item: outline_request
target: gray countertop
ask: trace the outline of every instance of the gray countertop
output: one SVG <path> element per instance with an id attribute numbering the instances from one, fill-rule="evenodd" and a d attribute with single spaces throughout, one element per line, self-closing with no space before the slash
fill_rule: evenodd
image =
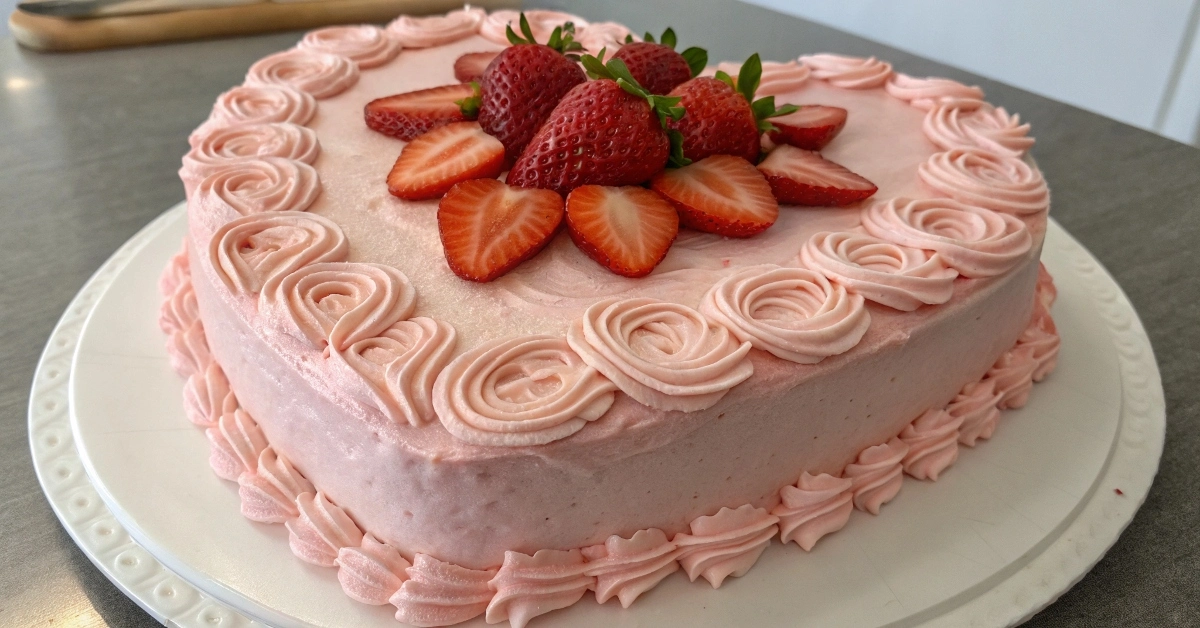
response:
<path id="1" fill-rule="evenodd" d="M 184 197 L 176 173 L 189 131 L 204 119 L 218 93 L 239 82 L 252 61 L 295 43 L 298 33 L 48 57 L 18 49 L 10 39 L 0 39 L 0 80 L 5 81 L 0 116 L 0 404 L 0 625 L 150 626 L 156 623 L 98 572 L 64 532 L 44 499 L 32 469 L 26 431 L 26 407 L 34 366 L 53 325 L 82 283 L 118 246 L 157 215 Z M 671 11 L 664 0 L 612 1 L 538 3 L 566 8 L 587 18 L 614 20 L 656 32 L 672 24 L 685 45 L 705 45 L 713 59 L 741 59 L 756 51 L 769 60 L 820 51 L 883 57 L 908 74 L 946 76 L 984 87 L 989 99 L 1032 122 L 1037 142 L 1033 152 L 1053 189 L 1053 215 L 1114 274 L 1144 320 L 1160 364 L 1167 401 L 1168 431 L 1160 472 L 1144 506 L 1105 559 L 1068 593 L 1028 624 L 1034 626 L 1200 626 L 1200 518 L 1197 511 L 1200 450 L 1200 276 L 1200 150 L 1047 99 L 811 23 L 729 1 L 707 0 L 687 2 L 688 11 Z"/>

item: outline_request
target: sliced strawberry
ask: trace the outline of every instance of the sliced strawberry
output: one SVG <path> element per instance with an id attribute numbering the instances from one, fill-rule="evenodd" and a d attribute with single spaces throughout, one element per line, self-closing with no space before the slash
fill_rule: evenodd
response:
<path id="1" fill-rule="evenodd" d="M 651 179 L 651 187 L 674 204 L 679 213 L 681 224 L 694 229 L 730 237 L 749 237 L 770 227 L 778 218 L 778 204 L 762 174 L 749 162 L 742 158 L 726 155 L 714 155 L 681 168 L 665 170 Z"/>
<path id="2" fill-rule="evenodd" d="M 451 123 L 470 119 L 455 101 L 471 98 L 475 89 L 469 84 L 458 84 L 432 88 L 389 96 L 371 101 L 365 106 L 364 113 L 367 126 L 373 130 L 402 140 L 409 141 L 430 130 Z"/>
<path id="3" fill-rule="evenodd" d="M 649 274 L 666 255 L 678 232 L 679 218 L 675 208 L 659 194 L 641 187 L 630 186 L 616 187 L 585 185 L 572 191 L 566 201 L 567 228 L 572 239 L 579 248 L 593 259 L 616 274 L 632 277 L 639 277 Z"/>
<path id="4" fill-rule="evenodd" d="M 499 51 L 492 51 L 488 52 L 481 52 L 467 53 L 459 57 L 454 64 L 454 71 L 456 79 L 464 83 L 468 83 L 472 81 L 478 81 L 482 78 L 484 71 L 488 65 L 499 53 Z"/>
<path id="5" fill-rule="evenodd" d="M 416 138 L 405 146 L 387 178 L 389 193 L 410 200 L 421 200 L 439 197 L 447 192 L 454 184 L 471 179 L 494 178 L 501 172 L 504 160 L 504 147 L 498 140 L 484 132 L 477 122 L 458 122 L 437 128 Z"/>
<path id="6" fill-rule="evenodd" d="M 872 182 L 836 163 L 825 159 L 818 152 L 808 151 L 785 144 L 775 147 L 757 167 L 765 175 L 772 191 L 779 202 L 784 204 L 825 207 L 846 205 L 872 196 L 879 189 Z"/>
<path id="7" fill-rule="evenodd" d="M 786 144 L 808 150 L 819 150 L 828 144 L 844 127 L 849 113 L 844 108 L 819 105 L 803 105 L 797 112 L 773 118 L 769 121 L 777 129 L 769 132 L 770 139 L 777 144 Z"/>
<path id="8" fill-rule="evenodd" d="M 492 281 L 540 251 L 556 233 L 564 214 L 564 202 L 558 194 L 550 190 L 514 188 L 496 179 L 476 179 L 457 184 L 441 199 L 437 215 L 439 232 L 447 261 L 452 271 L 461 278 L 478 282 Z"/>

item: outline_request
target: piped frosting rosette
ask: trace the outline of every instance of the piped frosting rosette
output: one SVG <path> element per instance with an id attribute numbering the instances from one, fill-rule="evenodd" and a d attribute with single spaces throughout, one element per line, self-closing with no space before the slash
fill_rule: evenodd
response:
<path id="1" fill-rule="evenodd" d="M 917 108 L 927 111 L 937 106 L 953 107 L 968 111 L 977 109 L 983 105 L 984 91 L 977 86 L 968 86 L 950 79 L 932 77 L 924 78 L 911 77 L 902 73 L 894 73 L 885 86 L 886 92 L 896 98 L 902 100 Z"/>
<path id="2" fill-rule="evenodd" d="M 534 335 L 485 342 L 455 358 L 437 377 L 433 391 L 433 403 L 438 417 L 449 432 L 460 440 L 476 445 L 519 446 L 541 445 L 570 436 L 603 415 L 615 400 L 615 386 L 598 371 L 584 362 L 560 336 Z"/>
<path id="3" fill-rule="evenodd" d="M 643 593 L 653 588 L 663 579 L 681 568 L 675 557 L 679 554 L 674 543 L 670 542 L 662 529 L 652 528 L 638 531 L 628 539 L 612 534 L 603 544 L 586 547 L 581 550 L 587 561 L 586 575 L 597 578 L 594 586 L 597 603 L 603 604 L 614 596 L 618 598 L 623 608 L 627 608 Z"/>
<path id="4" fill-rule="evenodd" d="M 318 492 L 300 494 L 295 501 L 299 514 L 297 518 L 286 521 L 285 525 L 289 532 L 289 545 L 294 555 L 304 561 L 317 566 L 334 567 L 341 549 L 347 547 L 359 547 L 362 541 L 364 534 L 342 508 L 328 500 L 324 493 Z"/>
<path id="5" fill-rule="evenodd" d="M 750 342 L 739 342 L 729 329 L 712 321 L 698 311 L 682 305 L 648 298 L 605 299 L 588 308 L 581 319 L 574 321 L 568 331 L 567 341 L 583 360 L 615 383 L 618 388 L 642 404 L 661 410 L 697 411 L 713 406 L 734 386 L 749 378 L 753 372 L 753 366 L 747 358 L 751 346 Z"/>
<path id="6" fill-rule="evenodd" d="M 880 87 L 886 83 L 892 74 L 892 65 L 874 58 L 863 58 L 830 54 L 817 54 L 798 57 L 799 61 L 809 68 L 814 78 L 824 80 L 836 87 L 847 89 L 866 89 Z"/>
<path id="7" fill-rule="evenodd" d="M 442 561 L 425 554 L 417 553 L 406 573 L 408 577 L 389 600 L 397 609 L 396 620 L 416 626 L 447 626 L 463 622 L 483 613 L 495 594 L 488 583 L 496 574 L 497 569 L 473 570 Z"/>
<path id="8" fill-rule="evenodd" d="M 672 540 L 680 552 L 678 560 L 692 582 L 702 576 L 715 588 L 719 588 L 726 577 L 742 577 L 753 566 L 779 530 L 777 517 L 768 513 L 765 509 L 746 504 L 736 509 L 722 508 L 714 515 L 698 517 L 689 524 L 689 533 L 678 533 Z"/>
<path id="9" fill-rule="evenodd" d="M 947 302 L 953 294 L 953 282 L 958 273 L 944 263 L 940 255 L 884 241 L 870 235 L 847 232 L 820 232 L 812 236 L 802 249 L 800 257 L 803 264 L 867 299 L 901 311 L 912 311 L 924 304 L 939 304 Z"/>
<path id="10" fill-rule="evenodd" d="M 582 36 L 589 24 L 586 20 L 568 13 L 548 10 L 530 10 L 523 12 L 536 41 L 542 43 L 546 42 L 554 29 L 568 22 L 572 23 L 578 35 Z M 511 25 L 514 31 L 520 34 L 519 23 L 521 12 L 514 10 L 499 10 L 493 12 L 485 18 L 479 28 L 479 34 L 490 41 L 504 45 L 510 45 L 507 36 L 507 27 Z"/>
<path id="11" fill-rule="evenodd" d="M 250 520 L 263 523 L 282 523 L 299 515 L 296 499 L 303 493 L 316 493 L 313 485 L 297 471 L 290 462 L 268 445 L 259 455 L 257 469 L 253 472 L 242 473 L 238 478 L 241 513 Z"/>
<path id="12" fill-rule="evenodd" d="M 772 510 L 771 514 L 779 517 L 780 537 L 783 543 L 794 541 L 805 551 L 810 551 L 823 536 L 840 530 L 848 521 L 853 509 L 852 480 L 824 474 L 812 475 L 804 471 L 796 485 L 784 486 L 780 492 L 781 503 Z"/>
<path id="13" fill-rule="evenodd" d="M 333 26 L 309 31 L 297 45 L 298 49 L 337 55 L 349 59 L 357 64 L 359 69 L 375 68 L 393 59 L 401 51 L 401 43 L 389 36 L 382 28 L 371 25 L 355 25 L 353 26 Z"/>
<path id="14" fill-rule="evenodd" d="M 898 438 L 910 447 L 902 462 L 905 472 L 916 479 L 936 481 L 941 473 L 958 459 L 959 428 L 965 422 L 963 417 L 954 415 L 945 410 L 929 409 L 902 430 Z"/>
<path id="15" fill-rule="evenodd" d="M 730 330 L 738 340 L 783 359 L 802 364 L 814 364 L 829 356 L 844 353 L 857 345 L 871 323 L 861 295 L 848 293 L 844 286 L 831 283 L 825 276 L 813 270 L 766 265 L 745 268 L 721 280 L 704 297 L 700 307 L 702 313 Z"/>
<path id="16" fill-rule="evenodd" d="M 950 104 L 941 104 L 928 111 L 923 124 L 924 133 L 930 141 L 945 150 L 978 147 L 1003 155 L 1018 157 L 1024 154 L 1035 142 L 1034 138 L 1028 136 L 1030 125 L 1020 123 L 1018 114 L 1010 116 L 1003 107 L 994 107 L 986 104 L 972 111 L 968 111 Z"/>
<path id="17" fill-rule="evenodd" d="M 1037 214 L 1048 210 L 1050 201 L 1049 191 L 1041 172 L 1017 157 L 1003 155 L 976 148 L 957 148 L 935 154 L 918 167 L 918 177 L 933 190 L 962 202 L 995 211 L 1022 216 Z"/>
<path id="18" fill-rule="evenodd" d="M 304 266 L 315 263 L 345 261 L 349 251 L 348 242 L 339 226 L 326 218 L 308 213 L 287 211 L 254 214 L 233 220 L 219 228 L 210 242 L 209 260 L 218 277 L 233 292 L 253 295 L 276 289 L 283 277 Z"/>
<path id="19" fill-rule="evenodd" d="M 812 71 L 809 66 L 794 60 L 786 62 L 763 61 L 760 83 L 756 93 L 757 97 L 778 96 L 791 93 L 803 86 L 810 76 Z M 723 71 L 732 76 L 736 76 L 740 72 L 741 64 L 733 62 L 723 62 L 717 65 L 717 70 Z"/>
<path id="20" fill-rule="evenodd" d="M 293 49 L 266 56 L 251 66 L 245 80 L 245 85 L 285 85 L 309 94 L 318 100 L 339 94 L 355 84 L 359 77 L 358 65 L 353 61 L 340 55 L 301 49 Z"/>
<path id="21" fill-rule="evenodd" d="M 542 549 L 531 555 L 507 550 L 503 563 L 488 585 L 496 592 L 487 607 L 485 617 L 488 624 L 495 624 L 507 620 L 512 628 L 523 628 L 534 617 L 573 605 L 594 585 L 595 579 L 584 574 L 586 567 L 584 556 L 578 549 L 564 550 Z"/>
<path id="22" fill-rule="evenodd" d="M 316 101 L 311 95 L 284 85 L 241 85 L 222 93 L 216 101 L 208 120 L 191 134 L 189 141 L 193 146 L 212 129 L 237 124 L 287 123 L 305 125 L 313 118 L 317 109 Z"/>
<path id="23" fill-rule="evenodd" d="M 292 160 L 311 165 L 319 155 L 320 149 L 316 133 L 308 128 L 288 123 L 256 123 L 252 124 L 239 124 L 216 128 L 195 139 L 190 150 L 183 158 L 183 173 L 185 182 L 198 181 L 231 164 L 266 157 L 274 157 Z"/>
<path id="24" fill-rule="evenodd" d="M 361 547 L 344 547 L 339 550 L 336 561 L 338 568 L 338 579 L 344 592 L 354 600 L 371 605 L 381 605 L 388 604 L 391 597 L 399 590 L 407 576 L 406 570 L 412 565 L 393 547 L 379 541 L 369 533 L 363 536 Z"/>
<path id="25" fill-rule="evenodd" d="M 229 163 L 216 169 L 199 183 L 194 194 L 199 204 L 210 209 L 221 208 L 244 216 L 264 212 L 305 211 L 317 198 L 322 190 L 316 170 L 311 166 L 303 162 L 276 157 L 264 157 Z"/>
<path id="26" fill-rule="evenodd" d="M 898 198 L 873 204 L 861 210 L 862 223 L 867 232 L 876 237 L 904 246 L 936 252 L 946 264 L 965 277 L 974 278 L 990 277 L 1005 273 L 1024 257 L 1032 245 L 1032 237 L 1024 222 L 1014 216 L 960 203 L 950 199 L 935 199 L 915 200 Z"/>
<path id="27" fill-rule="evenodd" d="M 580 33 L 578 27 L 575 39 L 590 53 L 597 54 L 602 50 L 607 50 L 607 56 L 609 57 L 623 46 L 627 36 L 632 36 L 636 42 L 641 40 L 624 25 L 614 22 L 589 23 Z"/>
<path id="28" fill-rule="evenodd" d="M 408 48 L 427 48 L 451 43 L 477 33 L 487 14 L 484 9 L 465 7 L 443 15 L 419 16 L 401 15 L 386 26 L 387 32 L 395 41 Z M 497 43 L 507 43 L 506 39 Z"/>

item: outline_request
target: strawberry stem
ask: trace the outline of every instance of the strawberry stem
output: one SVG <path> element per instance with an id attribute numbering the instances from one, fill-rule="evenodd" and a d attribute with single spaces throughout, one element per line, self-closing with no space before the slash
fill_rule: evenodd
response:
<path id="1" fill-rule="evenodd" d="M 769 96 L 755 100 L 755 95 L 761 81 L 762 67 L 760 56 L 756 53 L 750 56 L 739 70 L 736 80 L 723 71 L 716 72 L 715 78 L 724 82 L 740 94 L 750 103 L 759 131 L 763 133 L 773 131 L 778 129 L 767 119 L 793 113 L 799 109 L 797 105 L 787 104 L 776 108 L 774 96 Z"/>
<path id="2" fill-rule="evenodd" d="M 547 42 L 546 46 L 573 60 L 579 60 L 578 52 L 584 50 L 581 43 L 574 41 L 575 29 L 573 22 L 566 22 L 560 27 L 556 27 L 552 32 Z M 519 20 L 519 27 L 524 37 L 517 34 L 512 28 L 510 23 L 506 28 L 506 37 L 512 45 L 538 44 L 527 19 L 522 11 Z"/>
<path id="3" fill-rule="evenodd" d="M 481 102 L 481 85 L 476 81 L 472 81 L 468 84 L 472 87 L 473 92 L 471 96 L 453 102 L 459 106 L 461 113 L 467 118 L 473 120 L 477 118 Z"/>
<path id="4" fill-rule="evenodd" d="M 583 55 L 580 61 L 588 75 L 594 79 L 606 79 L 615 81 L 622 90 L 647 102 L 670 139 L 672 148 L 669 163 L 678 166 L 686 165 L 691 162 L 682 155 L 682 136 L 679 132 L 668 127 L 668 120 L 679 121 L 685 114 L 685 108 L 678 105 L 682 97 L 676 97 L 651 94 L 633 77 L 625 63 L 620 59 L 611 59 L 607 63 L 603 60 L 607 50 L 603 48 L 597 56 Z"/>

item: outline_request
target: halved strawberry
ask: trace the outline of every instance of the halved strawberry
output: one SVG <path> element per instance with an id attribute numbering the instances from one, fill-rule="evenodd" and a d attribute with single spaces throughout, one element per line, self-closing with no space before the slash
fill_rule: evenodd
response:
<path id="1" fill-rule="evenodd" d="M 694 229 L 730 237 L 749 237 L 770 227 L 777 220 L 779 208 L 770 186 L 754 165 L 742 158 L 728 155 L 713 155 L 682 168 L 665 170 L 651 179 L 651 188 L 671 201 L 679 212 L 681 224 Z"/>
<path id="2" fill-rule="evenodd" d="M 482 78 L 484 71 L 488 65 L 499 53 L 499 51 L 492 51 L 488 52 L 479 52 L 467 53 L 459 57 L 454 64 L 454 71 L 456 79 L 464 83 L 468 83 L 472 81 L 478 81 Z"/>
<path id="3" fill-rule="evenodd" d="M 679 218 L 675 208 L 659 194 L 641 187 L 632 186 L 616 187 L 585 185 L 572 191 L 566 200 L 566 216 L 569 233 L 576 245 L 590 257 L 616 274 L 632 277 L 639 277 L 649 274 L 666 255 L 678 232 Z"/>
<path id="4" fill-rule="evenodd" d="M 546 245 L 556 232 L 563 219 L 564 205 L 562 198 L 554 191 L 511 187 L 496 179 L 476 179 L 457 184 L 441 199 L 437 215 L 439 232 L 447 261 L 452 271 L 463 279 L 479 282 L 492 281 L 534 255 Z"/>
<path id="5" fill-rule="evenodd" d="M 829 207 L 846 205 L 872 196 L 879 189 L 872 182 L 836 163 L 825 159 L 818 152 L 808 151 L 785 144 L 775 147 L 757 167 L 764 174 L 776 199 L 783 204 Z"/>
<path id="6" fill-rule="evenodd" d="M 437 128 L 416 138 L 405 146 L 387 177 L 388 189 L 391 194 L 409 200 L 421 200 L 439 197 L 447 192 L 454 184 L 471 179 L 494 178 L 500 173 L 504 162 L 504 148 L 500 141 L 484 132 L 477 122 L 458 122 Z"/>
<path id="7" fill-rule="evenodd" d="M 368 103 L 363 110 L 367 127 L 383 134 L 408 141 L 434 128 L 447 124 L 472 119 L 456 101 L 472 98 L 475 92 L 475 87 L 467 83 L 426 89 L 379 98 Z"/>
<path id="8" fill-rule="evenodd" d="M 786 144 L 808 150 L 819 150 L 828 144 L 844 127 L 849 113 L 844 108 L 819 105 L 804 105 L 796 112 L 771 119 L 771 123 L 776 129 L 768 132 L 769 138 L 777 144 Z"/>

